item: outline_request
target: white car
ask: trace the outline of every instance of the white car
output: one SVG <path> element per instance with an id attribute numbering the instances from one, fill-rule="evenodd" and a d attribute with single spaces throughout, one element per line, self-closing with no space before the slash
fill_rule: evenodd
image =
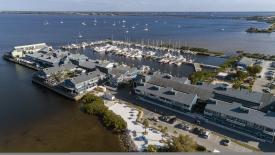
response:
<path id="1" fill-rule="evenodd" d="M 202 133 L 202 137 L 208 139 L 210 135 L 210 132 L 209 131 L 205 131 Z"/>

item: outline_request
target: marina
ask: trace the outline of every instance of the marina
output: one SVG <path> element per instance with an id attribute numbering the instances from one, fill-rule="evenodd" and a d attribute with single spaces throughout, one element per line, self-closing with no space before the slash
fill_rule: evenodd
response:
<path id="1" fill-rule="evenodd" d="M 1 105 L 1 117 L 0 122 L 6 126 L 1 126 L 1 131 L 0 150 L 7 151 L 70 151 L 117 151 L 121 151 L 119 138 L 101 126 L 97 119 L 86 115 L 82 115 L 78 104 L 70 100 L 78 100 L 85 94 L 102 85 L 111 90 L 119 92 L 121 84 L 128 84 L 141 73 L 148 71 L 166 73 L 176 78 L 188 77 L 192 72 L 215 70 L 226 61 L 228 57 L 204 56 L 187 49 L 179 50 L 180 46 L 186 45 L 194 47 L 204 47 L 214 50 L 225 50 L 226 55 L 234 53 L 236 49 L 267 51 L 272 54 L 273 45 L 267 43 L 264 35 L 249 35 L 242 33 L 245 27 L 254 24 L 241 20 L 237 21 L 233 20 L 227 23 L 228 20 L 208 19 L 191 19 L 180 20 L 176 17 L 170 18 L 165 17 L 129 16 L 115 16 L 111 17 L 101 16 L 62 16 L 26 15 L 18 17 L 20 15 L 0 15 L 3 22 L 0 26 L 3 34 L 0 38 L 1 54 L 7 61 L 0 60 L 0 70 L 6 74 L 0 78 L 6 89 L 1 91 L 3 98 Z M 13 58 L 3 53 L 10 51 L 16 45 L 31 44 L 45 42 L 52 48 L 48 52 L 41 49 L 37 52 L 23 53 L 24 57 Z M 165 82 L 169 84 L 153 93 L 162 97 L 167 97 L 163 92 L 172 88 L 176 88 L 177 97 L 185 99 L 185 90 L 170 84 L 173 82 Z M 121 113 L 121 105 L 116 105 L 112 107 L 115 112 L 120 115 L 131 124 L 130 130 L 138 130 L 138 136 L 142 136 L 142 127 L 135 128 L 128 118 L 131 114 Z M 158 136 L 151 137 L 147 135 L 145 141 L 137 141 L 137 145 L 143 147 L 146 140 L 152 140 L 154 144 L 159 144 L 160 134 L 158 131 Z M 218 101 L 216 105 L 211 106 L 206 110 L 223 110 L 225 102 Z M 70 62 L 76 66 L 68 70 L 60 70 L 62 64 Z M 205 91 L 200 92 L 198 87 L 193 87 L 196 91 L 188 92 L 202 98 Z M 46 75 L 46 84 L 33 78 L 40 71 L 39 76 Z M 249 111 L 256 111 L 259 116 L 265 118 L 265 113 L 249 107 Z M 140 102 L 149 101 L 151 96 L 139 96 L 145 100 Z M 102 74 L 103 81 L 97 78 L 98 69 Z M 260 137 L 266 141 L 271 142 L 270 137 Z M 21 24 L 21 31 L 17 32 L 17 25 Z M 155 87 L 163 87 L 163 84 L 155 83 Z M 173 44 L 173 48 L 164 46 L 164 44 Z M 210 122 L 213 118 L 209 115 L 206 119 Z M 145 104 L 159 105 L 152 101 Z M 272 33 L 269 37 L 268 42 L 273 40 Z M 231 38 L 245 38 L 245 43 L 241 40 Z M 128 90 L 123 96 L 130 96 Z M 91 139 L 99 139 L 98 142 L 91 141 Z M 193 23 L 200 22 L 202 27 Z M 242 104 L 233 106 L 242 108 Z M 247 99 L 254 94 L 240 99 Z M 242 117 L 232 114 L 237 119 Z M 216 39 L 225 36 L 224 40 Z M 223 93 L 231 93 L 230 89 Z M 252 115 L 248 112 L 244 117 Z M 145 86 L 152 86 L 146 82 Z M 248 118 L 248 122 L 255 122 Z M 184 87 L 189 88 L 189 83 Z M 162 107 L 168 107 L 164 103 Z M 263 22 L 258 25 L 264 26 Z M 240 96 L 244 95 L 241 90 Z M 52 69 L 46 71 L 47 67 Z M 269 104 L 266 99 L 264 103 Z M 182 100 L 175 100 L 181 103 Z M 71 134 L 71 138 L 66 136 Z M 13 141 L 18 138 L 18 142 Z M 229 96 L 233 94 L 225 94 Z"/>

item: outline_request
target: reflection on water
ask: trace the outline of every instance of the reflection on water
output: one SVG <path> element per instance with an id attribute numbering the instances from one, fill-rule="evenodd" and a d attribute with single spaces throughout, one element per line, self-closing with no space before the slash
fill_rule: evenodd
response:
<path id="1" fill-rule="evenodd" d="M 0 152 L 15 152 L 19 151 L 28 152 L 42 152 L 46 151 L 53 152 L 66 152 L 71 151 L 75 152 L 104 151 L 121 151 L 118 137 L 105 129 L 97 119 L 96 117 L 92 117 L 84 114 L 79 110 L 79 104 L 68 100 L 46 89 L 32 83 L 31 78 L 33 71 L 18 65 L 0 59 L 1 64 L 5 64 L 0 69 L 1 76 L 0 77 L 1 84 L 0 95 L 1 99 L 0 106 Z"/>

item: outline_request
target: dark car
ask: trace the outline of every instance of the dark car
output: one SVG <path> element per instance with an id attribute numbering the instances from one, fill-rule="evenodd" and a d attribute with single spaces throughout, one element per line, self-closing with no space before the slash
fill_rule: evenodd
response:
<path id="1" fill-rule="evenodd" d="M 230 142 L 230 140 L 228 139 L 222 139 L 220 142 L 220 144 L 225 146 L 229 146 Z"/>
<path id="2" fill-rule="evenodd" d="M 176 122 L 177 118 L 175 117 L 171 118 L 168 122 L 168 123 L 173 124 Z"/>
<path id="3" fill-rule="evenodd" d="M 200 129 L 198 127 L 194 127 L 196 128 L 193 128 L 192 133 L 199 135 L 200 133 Z"/>
<path id="4" fill-rule="evenodd" d="M 200 120 L 196 120 L 194 121 L 196 125 L 197 123 L 199 126 L 202 122 Z"/>

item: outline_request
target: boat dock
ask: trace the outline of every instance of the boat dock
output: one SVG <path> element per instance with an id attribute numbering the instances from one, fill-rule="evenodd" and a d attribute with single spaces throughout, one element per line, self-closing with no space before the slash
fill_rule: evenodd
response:
<path id="1" fill-rule="evenodd" d="M 202 71 L 203 66 L 205 68 L 217 69 L 221 68 L 218 66 L 210 65 L 199 63 L 195 63 L 197 62 L 193 63 L 194 68 L 196 72 Z"/>

